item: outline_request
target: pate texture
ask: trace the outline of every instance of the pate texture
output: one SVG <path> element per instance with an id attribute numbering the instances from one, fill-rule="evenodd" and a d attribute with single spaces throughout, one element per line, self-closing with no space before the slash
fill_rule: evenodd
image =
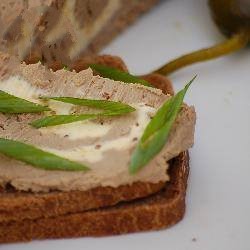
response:
<path id="1" fill-rule="evenodd" d="M 9 138 L 31 144 L 70 159 L 84 163 L 92 169 L 87 172 L 48 171 L 36 168 L 10 158 L 0 155 L 0 184 L 3 186 L 9 183 L 19 190 L 41 191 L 46 192 L 52 190 L 87 190 L 99 186 L 108 186 L 117 187 L 121 185 L 134 183 L 138 181 L 155 183 L 168 180 L 167 169 L 167 161 L 192 146 L 194 133 L 195 115 L 194 109 L 185 105 L 179 115 L 172 129 L 167 143 L 161 152 L 136 175 L 130 175 L 128 170 L 131 154 L 145 127 L 154 113 L 168 97 L 159 90 L 135 84 L 127 84 L 93 75 L 90 69 L 85 70 L 78 73 L 62 70 L 53 72 L 38 64 L 28 65 L 9 62 L 14 59 L 1 54 L 3 65 L 0 69 L 0 89 L 17 96 L 30 100 L 37 100 L 38 95 L 53 96 L 67 96 L 97 99 L 106 99 L 124 102 L 137 108 L 136 112 L 118 117 L 107 118 L 100 120 L 87 121 L 48 128 L 36 129 L 29 126 L 29 122 L 40 117 L 42 114 L 0 115 L 0 122 L 2 126 L 0 130 L 0 137 Z M 57 105 L 53 103 L 56 113 L 70 113 L 75 111 L 73 106 Z M 78 112 L 89 112 L 89 108 L 82 108 Z"/>

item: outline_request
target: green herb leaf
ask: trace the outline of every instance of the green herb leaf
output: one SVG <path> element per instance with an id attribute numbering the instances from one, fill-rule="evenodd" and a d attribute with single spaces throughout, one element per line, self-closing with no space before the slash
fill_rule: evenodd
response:
<path id="1" fill-rule="evenodd" d="M 180 91 L 174 96 L 167 100 L 157 112 L 153 118 L 149 123 L 146 128 L 135 150 L 132 155 L 129 170 L 131 174 L 135 173 L 149 162 L 155 155 L 159 153 L 166 143 L 173 124 L 180 110 L 185 95 L 189 87 L 196 77 L 196 75 L 185 87 L 184 89 Z"/>
<path id="2" fill-rule="evenodd" d="M 63 65 L 63 70 L 70 71 L 69 67 L 67 65 Z"/>
<path id="3" fill-rule="evenodd" d="M 54 170 L 77 171 L 85 171 L 89 169 L 89 168 L 79 163 L 71 161 L 67 159 L 48 152 L 44 151 L 33 146 L 28 144 L 23 143 L 18 141 L 0 138 L 0 153 L 1 153 L 7 156 L 34 166 L 35 167 L 47 170 Z"/>
<path id="4" fill-rule="evenodd" d="M 94 119 L 99 117 L 99 115 L 97 114 L 82 114 L 80 115 L 55 115 L 42 118 L 34 121 L 29 124 L 33 126 L 33 127 L 38 128 L 52 126 L 70 123 L 81 121 L 89 119 Z"/>
<path id="5" fill-rule="evenodd" d="M 110 116 L 114 116 L 121 115 L 135 111 L 135 108 L 123 103 L 104 100 L 98 100 L 84 99 L 68 97 L 41 97 L 44 99 L 50 99 L 63 102 L 81 106 L 86 106 L 101 109 L 105 111 L 106 112 L 102 112 L 94 114 L 64 115 L 58 115 L 50 116 L 36 120 L 30 123 L 30 124 L 36 128 L 38 128 L 58 125 L 76 122 L 78 121 L 82 121 L 88 119 L 93 119 Z"/>
<path id="6" fill-rule="evenodd" d="M 112 68 L 107 66 L 96 64 L 90 64 L 89 66 L 94 70 L 100 73 L 100 75 L 106 78 L 112 79 L 117 81 L 121 81 L 127 83 L 136 83 L 152 87 L 152 85 L 148 82 L 145 80 L 130 74 L 126 72 L 121 71 L 117 69 Z"/>
<path id="7" fill-rule="evenodd" d="M 47 107 L 34 103 L 28 101 L 14 96 L 9 94 L 5 92 L 0 90 L 0 112 L 5 113 L 33 113 L 45 111 L 48 111 L 51 110 Z"/>
<path id="8" fill-rule="evenodd" d="M 127 113 L 135 111 L 135 108 L 132 107 L 126 104 L 120 102 L 116 102 L 107 100 L 101 100 L 85 99 L 69 97 L 41 97 L 44 99 L 50 99 L 61 102 L 68 103 L 80 106 L 86 106 L 104 110 L 116 113 L 121 114 Z"/>

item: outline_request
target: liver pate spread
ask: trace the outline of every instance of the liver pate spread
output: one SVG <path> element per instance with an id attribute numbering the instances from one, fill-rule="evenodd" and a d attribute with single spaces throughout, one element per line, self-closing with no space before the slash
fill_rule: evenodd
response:
<path id="1" fill-rule="evenodd" d="M 55 61 L 59 61 L 67 65 L 79 57 L 83 55 L 96 53 L 116 35 L 119 33 L 141 14 L 147 10 L 160 0 L 131 0 L 127 1 L 123 0 L 64 0 L 0 0 L 0 50 L 17 56 L 22 60 L 33 62 L 40 59 L 49 64 Z"/>
<path id="2" fill-rule="evenodd" d="M 194 108 L 184 105 L 171 131 L 168 141 L 160 153 L 135 175 L 130 175 L 128 169 L 131 155 L 138 141 L 150 119 L 161 105 L 169 96 L 164 95 L 161 90 L 134 84 L 128 84 L 103 78 L 99 76 L 93 76 L 91 68 L 78 73 L 62 70 L 55 72 L 50 71 L 40 64 L 25 65 L 19 63 L 7 55 L 0 53 L 0 89 L 21 98 L 35 102 L 40 102 L 38 96 L 67 96 L 94 99 L 107 99 L 126 103 L 136 108 L 135 112 L 123 116 L 88 121 L 84 121 L 38 129 L 31 127 L 29 123 L 45 114 L 25 114 L 13 115 L 0 113 L 0 137 L 16 140 L 33 145 L 44 150 L 84 164 L 91 168 L 88 172 L 50 171 L 36 168 L 19 161 L 12 159 L 0 154 L 0 185 L 4 186 L 9 183 L 19 190 L 26 190 L 47 192 L 51 190 L 87 190 L 99 186 L 109 186 L 114 187 L 139 181 L 155 183 L 168 180 L 167 169 L 167 161 L 193 145 L 195 118 Z M 79 107 L 54 101 L 49 101 L 49 106 L 58 114 L 68 114 L 80 112 L 90 112 L 89 108 Z"/>

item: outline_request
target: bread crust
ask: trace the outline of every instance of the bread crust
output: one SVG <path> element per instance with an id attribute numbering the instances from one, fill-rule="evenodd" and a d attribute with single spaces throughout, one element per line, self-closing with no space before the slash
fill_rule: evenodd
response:
<path id="1" fill-rule="evenodd" d="M 117 188 L 107 187 L 99 187 L 86 191 L 71 191 L 65 192 L 59 191 L 55 191 L 47 193 L 42 193 L 20 192 L 13 189 L 3 190 L 0 195 L 0 223 L 3 222 L 18 221 L 26 219 L 36 219 L 62 215 L 69 213 L 74 213 L 102 207 L 111 206 L 123 201 L 128 201 L 147 196 L 157 192 L 164 187 L 165 183 L 161 182 L 157 184 L 137 182 L 131 185 L 124 185 Z"/>
<path id="2" fill-rule="evenodd" d="M 185 198 L 188 174 L 189 172 L 189 161 L 188 152 L 184 152 L 174 159 L 172 161 L 170 165 L 170 173 L 171 179 L 160 192 L 154 195 L 144 198 L 129 202 L 122 203 L 115 206 L 76 213 L 69 213 L 64 215 L 32 220 L 27 219 L 14 222 L 6 222 L 0 223 L 0 243 L 27 241 L 34 239 L 68 238 L 88 236 L 101 236 L 121 234 L 151 230 L 157 230 L 169 227 L 175 224 L 182 219 L 185 211 Z"/>
<path id="3" fill-rule="evenodd" d="M 161 229 L 172 225 L 176 223 L 183 217 L 185 209 L 185 197 L 187 180 L 189 169 L 188 163 L 189 161 L 188 153 L 184 152 L 170 162 L 170 182 L 166 183 L 144 183 L 138 182 L 131 185 L 125 185 L 117 188 L 105 187 L 100 187 L 87 191 L 55 192 L 34 194 L 27 192 L 18 192 L 12 188 L 1 190 L 0 197 L 0 243 L 7 242 L 28 241 L 34 239 L 78 237 L 83 236 L 98 236 L 120 234 L 140 231 Z M 86 57 L 73 62 L 70 68 L 79 71 L 87 68 L 90 63 L 98 63 L 110 66 L 124 71 L 128 71 L 126 65 L 120 58 L 107 55 L 100 56 Z M 144 76 L 151 84 L 162 89 L 166 93 L 173 94 L 173 88 L 171 82 L 164 77 L 156 74 Z M 55 70 L 62 68 L 62 64 L 55 62 L 51 67 Z"/>

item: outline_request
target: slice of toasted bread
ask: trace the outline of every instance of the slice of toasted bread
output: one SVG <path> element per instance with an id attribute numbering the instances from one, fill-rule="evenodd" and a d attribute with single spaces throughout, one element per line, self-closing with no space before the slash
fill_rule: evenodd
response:
<path id="1" fill-rule="evenodd" d="M 7 189 L 2 189 L 0 193 L 0 222 L 18 221 L 26 219 L 36 219 L 62 215 L 69 213 L 74 213 L 102 207 L 111 206 L 123 201 L 128 201 L 150 195 L 157 192 L 165 186 L 163 182 L 154 184 L 150 183 L 137 182 L 131 185 L 124 185 L 117 188 L 107 187 L 99 187 L 86 191 L 71 191 L 67 192 L 57 191 L 46 193 L 19 192 L 11 187 Z"/>
<path id="2" fill-rule="evenodd" d="M 170 177 L 171 181 L 167 184 L 163 183 L 154 184 L 150 183 L 141 183 L 137 182 L 132 185 L 121 186 L 118 188 L 105 187 L 100 187 L 87 191 L 58 192 L 42 193 L 35 194 L 28 192 L 19 192 L 10 187 L 9 189 L 1 190 L 0 197 L 0 242 L 6 242 L 25 241 L 33 239 L 54 238 L 85 236 L 89 235 L 94 236 L 125 233 L 146 230 L 158 229 L 169 226 L 176 223 L 182 218 L 185 208 L 185 194 L 188 171 L 188 153 L 183 153 L 175 159 L 171 161 L 170 168 Z M 121 59 L 117 57 L 107 56 L 98 56 L 79 60 L 70 66 L 78 71 L 86 68 L 89 63 L 99 63 L 118 68 L 127 72 L 127 67 Z M 165 93 L 173 93 L 173 89 L 171 83 L 164 77 L 157 75 L 149 75 L 144 77 L 154 85 L 162 88 Z M 51 67 L 56 70 L 63 66 L 55 62 Z"/>
<path id="3" fill-rule="evenodd" d="M 0 243 L 7 242 L 28 241 L 34 239 L 63 238 L 86 236 L 99 236 L 121 234 L 149 230 L 156 230 L 168 227 L 178 222 L 183 217 L 185 210 L 185 197 L 189 167 L 189 160 L 188 153 L 184 152 L 170 162 L 170 175 L 171 179 L 160 192 L 151 196 L 133 201 L 117 204 L 116 206 L 75 213 L 69 213 L 64 215 L 58 216 L 45 217 L 33 220 L 29 219 L 21 220 L 13 222 L 4 222 L 0 223 Z"/>

